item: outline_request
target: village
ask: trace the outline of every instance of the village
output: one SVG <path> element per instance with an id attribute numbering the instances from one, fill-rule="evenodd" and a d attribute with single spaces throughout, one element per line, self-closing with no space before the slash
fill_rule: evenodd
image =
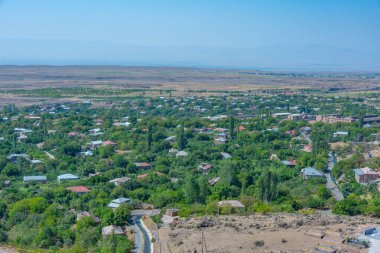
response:
<path id="1" fill-rule="evenodd" d="M 88 99 L 75 103 L 55 104 L 18 108 L 13 105 L 5 106 L 1 114 L 0 130 L 1 206 L 3 221 L 0 232 L 0 241 L 24 247 L 67 250 L 71 252 L 86 252 L 93 247 L 107 248 L 112 237 L 119 235 L 118 244 L 135 252 L 148 249 L 157 252 L 177 252 L 182 246 L 168 242 L 169 229 L 177 229 L 188 224 L 187 219 L 205 216 L 228 217 L 275 213 L 319 212 L 329 210 L 330 215 L 365 215 L 377 218 L 380 214 L 380 166 L 379 99 L 374 97 L 363 98 L 325 97 L 307 94 L 281 92 L 263 95 L 247 92 L 206 97 L 193 95 L 185 97 L 162 96 L 155 98 L 133 98 L 122 101 L 112 101 L 105 107 L 93 106 L 98 102 Z M 348 241 L 350 250 L 343 251 L 348 240 L 342 235 L 326 236 L 333 239 L 321 242 L 315 239 L 309 248 L 310 252 L 360 252 L 371 245 L 359 235 L 372 226 L 367 226 L 349 236 L 361 239 Z M 282 248 L 268 248 L 271 242 L 259 242 L 253 246 L 259 253 Z M 314 230 L 301 232 L 322 239 L 327 234 Z M 49 228 L 49 237 L 38 235 Z M 49 213 L 54 213 L 55 219 L 49 221 Z M 205 240 L 210 236 L 205 229 Z M 200 247 L 184 243 L 187 247 Z"/>

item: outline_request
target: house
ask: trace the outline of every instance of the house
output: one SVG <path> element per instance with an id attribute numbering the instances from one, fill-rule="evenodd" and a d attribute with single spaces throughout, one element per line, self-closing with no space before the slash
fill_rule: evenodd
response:
<path id="1" fill-rule="evenodd" d="M 137 179 L 143 179 L 149 176 L 149 174 L 147 173 L 143 173 L 145 174 L 141 174 L 137 176 Z"/>
<path id="2" fill-rule="evenodd" d="M 42 163 L 42 161 L 37 159 L 33 159 L 29 161 L 33 164 L 37 164 Z"/>
<path id="3" fill-rule="evenodd" d="M 149 169 L 151 168 L 151 164 L 150 164 L 146 162 L 138 162 L 140 163 L 135 163 L 135 166 L 139 169 Z"/>
<path id="4" fill-rule="evenodd" d="M 39 143 L 37 143 L 36 146 L 41 149 L 43 148 L 45 143 L 43 142 Z"/>
<path id="5" fill-rule="evenodd" d="M 302 151 L 310 153 L 312 152 L 312 144 L 308 144 L 304 145 L 304 147 L 300 150 Z"/>
<path id="6" fill-rule="evenodd" d="M 361 184 L 366 184 L 374 181 L 380 178 L 380 177 L 379 173 L 376 172 L 370 168 L 366 167 L 362 168 L 360 168 L 354 169 L 355 177 L 356 181 Z"/>
<path id="7" fill-rule="evenodd" d="M 216 177 L 212 178 L 212 179 L 208 181 L 211 186 L 214 186 L 220 179 L 220 177 Z"/>
<path id="8" fill-rule="evenodd" d="M 116 178 L 112 180 L 108 181 L 111 183 L 114 183 L 116 187 L 117 186 L 118 186 L 126 182 L 128 182 L 132 180 L 131 178 L 127 177 L 123 177 L 119 178 Z"/>
<path id="9" fill-rule="evenodd" d="M 281 112 L 279 113 L 274 113 L 273 112 L 272 117 L 285 119 L 286 117 L 287 119 L 290 114 L 291 116 L 291 113 L 285 112 Z"/>
<path id="10" fill-rule="evenodd" d="M 103 236 L 118 235 L 125 235 L 124 231 L 123 230 L 120 226 L 111 225 L 109 226 L 103 227 L 102 230 L 102 234 Z"/>
<path id="11" fill-rule="evenodd" d="M 173 156 L 177 154 L 178 152 L 178 150 L 173 148 L 172 147 L 169 151 L 169 154 Z"/>
<path id="12" fill-rule="evenodd" d="M 227 139 L 227 137 L 228 137 L 226 133 L 222 132 L 220 133 L 218 133 L 214 135 L 214 139 L 221 139 L 219 138 Z"/>
<path id="13" fill-rule="evenodd" d="M 57 178 L 57 180 L 58 182 L 70 180 L 75 180 L 79 179 L 79 177 L 75 175 L 71 174 L 62 174 L 64 175 L 59 175 Z"/>
<path id="14" fill-rule="evenodd" d="M 296 160 L 282 160 L 281 163 L 282 163 L 286 166 L 288 166 L 293 167 L 297 165 L 297 164 Z"/>
<path id="15" fill-rule="evenodd" d="M 300 130 L 301 134 L 310 134 L 312 129 L 311 127 L 305 126 L 307 127 L 302 127 Z"/>
<path id="16" fill-rule="evenodd" d="M 76 220 L 78 221 L 83 218 L 88 217 L 94 218 L 93 219 L 97 224 L 101 223 L 101 219 L 100 218 L 93 215 L 89 212 L 88 211 L 84 211 L 84 212 L 77 213 L 76 216 Z"/>
<path id="17" fill-rule="evenodd" d="M 218 207 L 231 206 L 233 210 L 234 209 L 241 209 L 245 208 L 245 204 L 244 206 L 240 201 L 234 200 L 222 200 L 224 201 L 219 201 L 217 204 Z"/>
<path id="18" fill-rule="evenodd" d="M 97 128 L 89 130 L 90 136 L 98 136 L 103 134 L 103 131 L 102 133 L 100 128 Z"/>
<path id="19" fill-rule="evenodd" d="M 70 132 L 69 131 L 68 136 L 73 137 L 80 135 L 76 132 Z"/>
<path id="20" fill-rule="evenodd" d="M 45 183 L 47 181 L 47 177 L 45 176 L 24 176 L 23 179 L 24 182 L 41 182 Z"/>
<path id="21" fill-rule="evenodd" d="M 212 165 L 207 163 L 202 163 L 202 164 L 198 166 L 198 170 L 203 172 L 203 174 L 208 174 L 212 167 Z"/>
<path id="22" fill-rule="evenodd" d="M 174 136 L 170 136 L 165 139 L 165 140 L 171 142 L 169 143 L 174 143 L 175 142 L 175 138 L 177 137 Z"/>
<path id="23" fill-rule="evenodd" d="M 55 134 L 57 131 L 58 130 L 48 130 L 48 134 Z"/>
<path id="24" fill-rule="evenodd" d="M 11 161 L 12 162 L 18 161 L 16 160 L 20 158 L 24 159 L 27 159 L 28 161 L 29 157 L 27 154 L 12 154 L 8 156 L 7 155 L 7 159 Z"/>
<path id="25" fill-rule="evenodd" d="M 112 125 L 114 126 L 123 126 L 127 127 L 131 125 L 131 123 L 127 122 L 117 122 Z"/>
<path id="26" fill-rule="evenodd" d="M 88 150 L 88 151 L 78 153 L 81 155 L 86 156 L 93 156 L 94 154 L 92 150 Z"/>
<path id="27" fill-rule="evenodd" d="M 342 136 L 343 137 L 348 135 L 348 132 L 346 131 L 338 131 L 334 133 L 333 136 L 334 137 L 339 137 L 337 136 L 341 137 Z"/>
<path id="28" fill-rule="evenodd" d="M 226 143 L 227 141 L 227 139 L 223 138 L 218 138 L 214 139 L 214 145 L 222 145 Z"/>
<path id="29" fill-rule="evenodd" d="M 317 178 L 321 178 L 325 176 L 319 171 L 314 168 L 310 167 L 306 167 L 308 168 L 305 168 L 301 170 L 301 174 L 304 179 Z"/>
<path id="30" fill-rule="evenodd" d="M 226 152 L 221 152 L 221 154 L 223 158 L 223 159 L 227 159 L 232 158 L 232 155 Z"/>
<path id="31" fill-rule="evenodd" d="M 98 141 L 93 141 L 88 144 L 90 149 L 94 150 L 98 148 L 103 145 L 103 142 L 100 140 L 96 140 Z"/>
<path id="32" fill-rule="evenodd" d="M 22 132 L 17 138 L 17 139 L 20 143 L 23 139 L 24 140 L 28 139 L 28 136 L 23 134 Z"/>
<path id="33" fill-rule="evenodd" d="M 113 145 L 117 145 L 118 144 L 112 141 L 106 140 L 108 141 L 103 142 L 102 145 L 105 146 Z"/>
<path id="34" fill-rule="evenodd" d="M 69 191 L 76 193 L 82 193 L 82 194 L 84 193 L 91 192 L 91 189 L 88 188 L 84 186 L 74 186 L 70 187 L 65 188 Z"/>
<path id="35" fill-rule="evenodd" d="M 187 157 L 188 155 L 189 154 L 185 151 L 180 151 L 176 153 L 176 158 L 181 157 Z"/>
<path id="36" fill-rule="evenodd" d="M 14 128 L 14 131 L 20 133 L 18 134 L 23 134 L 32 133 L 33 131 L 29 129 L 21 128 Z"/>
<path id="37" fill-rule="evenodd" d="M 351 123 L 356 121 L 357 119 L 353 117 L 342 117 L 344 116 L 337 115 L 331 114 L 333 115 L 316 115 L 316 121 L 318 122 L 322 122 L 330 124 L 339 123 Z"/>
<path id="38" fill-rule="evenodd" d="M 118 208 L 121 204 L 130 202 L 130 199 L 129 198 L 121 197 L 122 198 L 115 199 L 111 201 L 108 205 L 108 207 L 113 208 Z"/>

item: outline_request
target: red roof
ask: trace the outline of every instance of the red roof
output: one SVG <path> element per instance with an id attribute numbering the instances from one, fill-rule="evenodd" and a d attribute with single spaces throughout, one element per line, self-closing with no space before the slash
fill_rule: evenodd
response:
<path id="1" fill-rule="evenodd" d="M 104 142 L 103 141 L 103 146 L 112 145 L 116 145 L 116 143 L 108 140 Z"/>
<path id="2" fill-rule="evenodd" d="M 138 175 L 137 178 L 140 179 L 147 177 L 149 174 L 145 173 L 144 174 Z"/>
<path id="3" fill-rule="evenodd" d="M 84 193 L 89 192 L 92 190 L 84 186 L 74 186 L 72 187 L 67 187 L 66 189 L 72 192 L 79 193 Z"/>
<path id="4" fill-rule="evenodd" d="M 149 167 L 152 165 L 150 164 L 145 162 L 139 162 L 141 163 L 136 163 L 134 164 L 138 167 Z"/>
<path id="5" fill-rule="evenodd" d="M 243 126 L 239 126 L 239 131 L 243 131 L 247 129 Z"/>
<path id="6" fill-rule="evenodd" d="M 71 136 L 75 136 L 79 134 L 76 132 L 69 132 L 68 135 Z"/>

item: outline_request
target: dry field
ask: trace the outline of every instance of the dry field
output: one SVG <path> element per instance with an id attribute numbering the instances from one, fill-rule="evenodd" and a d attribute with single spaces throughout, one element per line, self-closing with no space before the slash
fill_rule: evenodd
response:
<path id="1" fill-rule="evenodd" d="M 109 66 L 0 66 L 0 106 L 11 103 L 21 106 L 36 104 L 69 102 L 85 100 L 83 94 L 71 94 L 59 97 L 25 94 L 25 91 L 47 88 L 57 89 L 62 88 L 89 88 L 101 90 L 118 90 L 129 91 L 117 97 L 143 96 L 148 97 L 162 96 L 162 91 L 171 91 L 172 95 L 176 96 L 199 95 L 197 96 L 220 95 L 224 91 L 254 91 L 260 93 L 264 93 L 269 90 L 298 91 L 302 89 L 312 89 L 317 91 L 336 90 L 342 94 L 361 94 L 358 92 L 380 92 L 380 73 L 306 73 L 270 72 L 239 70 L 206 69 L 161 67 L 133 67 Z M 102 99 L 102 95 L 98 94 L 90 97 Z M 24 91 L 24 94 L 15 94 L 20 90 Z M 113 97 L 107 95 L 106 98 Z"/>
<path id="2" fill-rule="evenodd" d="M 290 253 L 297 252 L 307 252 L 319 244 L 322 240 L 314 236 L 307 235 L 304 233 L 316 233 L 321 231 L 336 237 L 338 233 L 344 238 L 355 236 L 362 234 L 364 229 L 373 226 L 379 226 L 380 219 L 374 219 L 366 217 L 340 217 L 329 214 L 323 214 L 320 213 L 311 215 L 289 214 L 258 215 L 254 216 L 222 216 L 210 218 L 213 225 L 204 229 L 204 235 L 207 248 L 207 252 L 230 253 L 236 252 L 243 253 L 253 252 L 257 253 L 272 252 L 285 252 Z M 162 253 L 186 253 L 201 252 L 202 244 L 201 230 L 196 226 L 200 224 L 200 219 L 192 219 L 177 225 L 174 229 L 164 228 L 159 229 Z M 263 242 L 263 245 L 258 245 L 259 240 Z"/>
<path id="3" fill-rule="evenodd" d="M 133 67 L 111 66 L 64 66 L 60 67 L 48 66 L 0 66 L 0 89 L 31 89 L 49 87 L 88 87 L 99 88 L 110 87 L 127 88 L 166 89 L 187 90 L 191 89 L 222 90 L 273 88 L 340 88 L 353 91 L 357 90 L 366 91 L 380 88 L 380 73 L 305 73 L 271 72 L 236 70 L 206 69 L 163 67 Z"/>

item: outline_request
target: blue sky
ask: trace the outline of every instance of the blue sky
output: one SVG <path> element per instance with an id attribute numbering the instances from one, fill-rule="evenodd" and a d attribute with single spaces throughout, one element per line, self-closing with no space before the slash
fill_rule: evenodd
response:
<path id="1" fill-rule="evenodd" d="M 380 70 L 380 0 L 212 0 L 52 0 L 0 0 L 0 64 L 105 64 L 222 67 L 268 69 L 346 70 Z"/>

